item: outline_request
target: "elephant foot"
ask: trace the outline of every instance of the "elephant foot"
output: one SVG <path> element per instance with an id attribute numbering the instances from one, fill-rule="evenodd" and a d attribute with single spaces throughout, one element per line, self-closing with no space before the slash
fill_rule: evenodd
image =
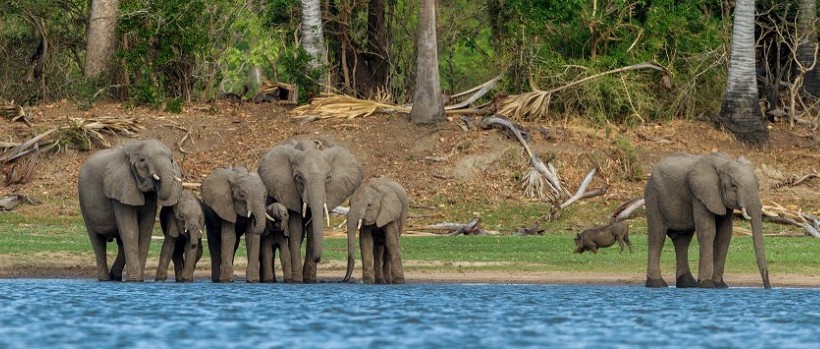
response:
<path id="1" fill-rule="evenodd" d="M 372 278 L 363 278 L 362 281 L 365 284 L 374 284 L 375 282 L 376 281 Z"/>
<path id="2" fill-rule="evenodd" d="M 165 282 L 166 280 L 166 278 L 162 277 L 156 277 L 154 280 L 154 282 Z M 177 281 L 178 283 L 178 280 Z"/>
<path id="3" fill-rule="evenodd" d="M 693 276 L 691 273 L 686 273 L 681 275 L 677 277 L 676 282 L 676 287 L 679 288 L 695 288 L 700 287 L 698 282 L 697 281 Z"/>
<path id="4" fill-rule="evenodd" d="M 140 279 L 128 279 L 125 281 L 129 283 L 136 282 L 144 282 L 144 280 Z"/>
<path id="5" fill-rule="evenodd" d="M 699 287 L 702 288 L 716 288 L 716 287 L 715 283 L 711 280 L 704 280 L 699 282 Z"/>
<path id="6" fill-rule="evenodd" d="M 102 281 L 110 281 L 119 282 L 123 281 L 123 279 L 122 275 L 110 274 L 109 274 L 107 280 L 99 280 Z"/>
<path id="7" fill-rule="evenodd" d="M 653 288 L 657 288 L 668 287 L 667 283 L 661 278 L 655 279 L 651 278 L 647 278 L 645 285 L 647 287 Z"/>
<path id="8" fill-rule="evenodd" d="M 375 282 L 377 284 L 387 284 L 387 282 L 383 279 L 376 279 Z"/>
<path id="9" fill-rule="evenodd" d="M 392 284 L 405 284 L 406 282 L 404 278 L 396 278 L 392 280 Z"/>
<path id="10" fill-rule="evenodd" d="M 247 283 L 258 283 L 261 281 L 258 279 L 247 279 Z"/>
<path id="11" fill-rule="evenodd" d="M 715 281 L 713 279 L 714 287 L 720 289 L 726 289 L 730 287 L 722 280 L 716 281 Z"/>

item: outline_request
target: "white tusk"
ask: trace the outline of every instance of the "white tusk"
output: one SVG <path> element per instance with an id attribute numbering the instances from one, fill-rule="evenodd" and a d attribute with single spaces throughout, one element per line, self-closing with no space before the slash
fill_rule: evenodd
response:
<path id="1" fill-rule="evenodd" d="M 302 218 L 305 218 L 306 216 L 307 207 L 307 203 L 305 202 L 303 202 L 302 209 Z"/>
<path id="2" fill-rule="evenodd" d="M 200 228 L 198 231 L 200 235 L 202 235 L 202 231 Z"/>
<path id="3" fill-rule="evenodd" d="M 363 223 L 362 219 L 359 219 L 357 225 L 357 230 L 360 230 L 362 226 L 362 221 Z"/>
<path id="4" fill-rule="evenodd" d="M 267 213 L 265 213 L 266 218 L 272 222 L 276 222 L 275 218 L 274 218 Z"/>
<path id="5" fill-rule="evenodd" d="M 749 220 L 753 219 L 748 214 L 745 207 L 742 207 L 741 209 L 743 217 L 748 220 Z"/>
<path id="6" fill-rule="evenodd" d="M 155 173 L 152 174 L 153 179 L 157 180 L 158 182 L 160 179 L 160 177 Z"/>
<path id="7" fill-rule="evenodd" d="M 184 233 L 187 234 L 188 232 L 188 228 L 185 228 Z"/>
<path id="8" fill-rule="evenodd" d="M 326 202 L 323 206 L 326 219 L 327 226 L 330 227 L 329 210 L 328 212 L 328 208 Z"/>
<path id="9" fill-rule="evenodd" d="M 180 177 L 176 177 L 176 175 L 173 179 L 178 182 L 182 182 L 182 179 Z"/>
<path id="10" fill-rule="evenodd" d="M 252 213 L 250 212 L 252 211 L 248 211 L 247 216 L 247 218 L 250 218 Z"/>

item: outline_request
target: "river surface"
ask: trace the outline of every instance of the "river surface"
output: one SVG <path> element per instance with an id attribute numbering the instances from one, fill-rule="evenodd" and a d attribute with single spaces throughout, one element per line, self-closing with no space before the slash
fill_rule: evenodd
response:
<path id="1" fill-rule="evenodd" d="M 490 284 L 421 284 L 394 286 L 350 284 L 289 285 L 281 284 L 214 284 L 203 280 L 190 284 L 162 283 L 105 283 L 88 280 L 0 279 L 0 348 L 415 348 L 808 348 L 820 346 L 820 289 L 790 289 L 734 288 L 727 290 L 674 289 L 648 289 L 636 286 L 508 285 Z"/>

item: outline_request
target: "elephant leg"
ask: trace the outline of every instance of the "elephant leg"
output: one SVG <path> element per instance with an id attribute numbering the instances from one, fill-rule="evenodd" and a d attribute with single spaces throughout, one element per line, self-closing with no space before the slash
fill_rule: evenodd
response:
<path id="1" fill-rule="evenodd" d="M 210 255 L 211 261 L 211 278 L 212 282 L 219 282 L 220 269 L 221 263 L 221 243 L 218 238 L 221 238 L 221 232 L 218 231 L 213 234 L 209 233 L 208 241 L 208 247 Z"/>
<path id="2" fill-rule="evenodd" d="M 89 229 L 88 228 L 88 233 L 95 255 L 98 280 L 101 281 L 110 281 L 111 279 L 107 263 L 107 257 L 106 246 L 107 242 L 105 238 Z"/>
<path id="3" fill-rule="evenodd" d="M 714 263 L 716 224 L 714 215 L 701 205 L 696 205 L 693 213 L 696 223 L 696 230 L 700 251 L 699 258 L 698 282 L 701 288 L 714 288 L 715 286 L 712 280 L 714 273 Z"/>
<path id="4" fill-rule="evenodd" d="M 115 239 L 118 249 L 117 255 L 113 263 L 109 273 L 111 281 L 115 281 L 118 282 L 122 281 L 123 271 L 125 267 L 125 258 L 123 246 L 122 241 L 119 237 Z"/>
<path id="5" fill-rule="evenodd" d="M 400 240 L 399 236 L 400 232 L 395 222 L 391 222 L 386 227 L 385 232 L 386 254 L 385 263 L 388 267 L 389 273 L 389 282 L 393 284 L 404 284 L 405 282 L 401 257 L 400 246 Z"/>
<path id="6" fill-rule="evenodd" d="M 259 270 L 260 260 L 259 253 L 260 255 L 260 240 L 262 236 L 248 232 L 245 235 L 248 264 L 247 263 L 246 276 L 247 282 L 254 283 L 258 283 L 260 280 L 260 274 Z"/>
<path id="7" fill-rule="evenodd" d="M 126 263 L 127 273 L 126 282 L 140 282 L 144 281 L 143 270 L 140 256 L 139 239 L 140 241 L 137 211 L 134 207 L 127 206 L 113 200 L 113 206 L 118 228 L 123 245 Z"/>
<path id="8" fill-rule="evenodd" d="M 384 244 L 380 243 L 374 243 L 374 247 L 373 251 L 374 259 L 375 281 L 376 284 L 385 284 L 386 282 L 384 272 L 384 262 L 385 248 Z"/>
<path id="9" fill-rule="evenodd" d="M 666 237 L 667 229 L 664 224 L 658 208 L 657 198 L 654 196 L 646 196 L 646 202 L 647 228 L 648 250 L 646 287 L 666 287 L 668 286 L 661 276 L 660 269 L 660 256 Z"/>
<path id="10" fill-rule="evenodd" d="M 697 282 L 694 278 L 691 272 L 688 259 L 688 251 L 694 234 L 690 232 L 686 232 L 682 233 L 676 233 L 672 239 L 675 248 L 676 258 L 676 287 L 683 288 L 697 287 L 699 286 Z"/>
<path id="11" fill-rule="evenodd" d="M 220 258 L 221 262 L 219 267 L 220 271 L 218 279 L 218 282 L 231 282 L 233 279 L 233 259 L 237 237 L 235 233 L 235 225 L 229 222 L 223 221 L 221 229 L 221 245 Z"/>
<path id="12" fill-rule="evenodd" d="M 360 247 L 362 263 L 362 279 L 365 284 L 373 284 L 375 280 L 374 277 L 374 258 L 373 254 L 374 246 L 372 234 L 372 230 L 370 226 L 362 226 L 360 233 Z"/>
<path id="13" fill-rule="evenodd" d="M 262 283 L 270 283 L 275 282 L 275 275 L 273 262 L 274 254 L 274 248 L 272 240 L 273 240 L 272 234 L 269 234 L 261 238 L 260 247 L 260 278 Z"/>
<path id="14" fill-rule="evenodd" d="M 152 199 L 146 199 L 145 205 L 139 210 L 138 217 L 138 231 L 139 233 L 138 238 L 139 243 L 138 247 L 139 253 L 139 265 L 141 272 L 144 272 L 150 247 L 150 244 L 153 233 L 154 224 L 156 219 L 157 209 L 156 201 Z"/>
<path id="15" fill-rule="evenodd" d="M 190 239 L 186 245 L 185 243 L 184 250 L 184 254 L 181 260 L 183 267 L 180 271 L 176 278 L 178 282 L 192 282 L 194 274 L 195 269 L 195 265 L 199 257 L 198 255 L 199 249 L 198 243 Z"/>
<path id="16" fill-rule="evenodd" d="M 291 263 L 291 258 L 288 243 L 287 237 L 282 237 L 280 240 L 279 247 L 280 261 L 282 269 L 283 277 L 283 281 L 287 283 L 293 282 L 293 275 Z"/>
<path id="17" fill-rule="evenodd" d="M 166 236 L 163 241 L 160 254 L 159 259 L 158 265 L 155 277 L 155 282 L 164 282 L 167 278 L 167 272 L 169 265 L 171 257 L 174 251 L 176 238 L 170 236 Z"/>
<path id="18" fill-rule="evenodd" d="M 288 244 L 290 249 L 292 280 L 294 282 L 299 283 L 303 282 L 303 270 L 301 250 L 303 231 L 302 219 L 301 218 L 300 213 L 292 212 L 289 216 L 289 227 L 290 231 L 288 239 Z"/>
<path id="19" fill-rule="evenodd" d="M 172 259 L 174 267 L 175 275 L 175 282 L 183 282 L 183 277 L 184 273 L 185 265 L 184 251 L 178 249 L 172 254 Z"/>
<path id="20" fill-rule="evenodd" d="M 716 231 L 714 255 L 714 268 L 712 280 L 714 283 L 716 288 L 728 288 L 728 285 L 724 282 L 723 277 L 728 250 L 732 236 L 732 214 L 731 213 L 717 218 L 716 225 Z"/>

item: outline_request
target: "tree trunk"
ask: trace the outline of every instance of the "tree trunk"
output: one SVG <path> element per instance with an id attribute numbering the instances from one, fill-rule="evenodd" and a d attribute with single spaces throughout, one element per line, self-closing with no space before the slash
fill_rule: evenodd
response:
<path id="1" fill-rule="evenodd" d="M 116 31 L 119 0 L 93 0 L 92 2 L 87 41 L 87 45 L 85 69 L 85 76 L 91 78 L 95 78 L 107 70 L 109 62 L 113 54 L 116 47 Z"/>
<path id="2" fill-rule="evenodd" d="M 387 82 L 390 68 L 389 61 L 390 34 L 387 26 L 386 13 L 386 0 L 370 0 L 368 8 L 368 29 L 367 33 L 368 47 L 371 52 L 368 56 L 367 63 L 370 69 L 371 74 L 370 79 L 371 81 L 370 86 L 366 86 L 372 96 L 377 88 L 387 86 Z"/>
<path id="3" fill-rule="evenodd" d="M 754 0 L 737 0 L 735 10 L 730 59 L 728 70 L 727 86 L 718 120 L 721 125 L 733 133 L 738 140 L 749 145 L 762 145 L 768 140 L 767 126 L 759 107 L 756 74 L 754 31 L 755 19 L 755 7 Z"/>
<path id="4" fill-rule="evenodd" d="M 301 0 L 302 8 L 302 45 L 307 53 L 313 58 L 310 66 L 315 69 L 324 66 L 324 45 L 323 32 L 321 18 L 321 2 L 318 0 Z"/>
<path id="5" fill-rule="evenodd" d="M 419 19 L 417 41 L 417 60 L 416 83 L 412 108 L 410 114 L 410 118 L 413 123 L 432 123 L 444 121 L 444 107 L 441 92 L 438 64 L 436 32 L 436 15 L 435 0 L 420 0 L 419 9 Z"/>
<path id="6" fill-rule="evenodd" d="M 799 37 L 798 55 L 798 59 L 803 67 L 807 68 L 811 66 L 814 60 L 815 46 L 818 44 L 816 26 L 816 0 L 800 0 L 797 22 L 797 29 Z M 815 65 L 815 69 L 806 72 L 804 76 L 803 86 L 805 91 L 814 96 L 820 95 L 820 70 Z"/>

